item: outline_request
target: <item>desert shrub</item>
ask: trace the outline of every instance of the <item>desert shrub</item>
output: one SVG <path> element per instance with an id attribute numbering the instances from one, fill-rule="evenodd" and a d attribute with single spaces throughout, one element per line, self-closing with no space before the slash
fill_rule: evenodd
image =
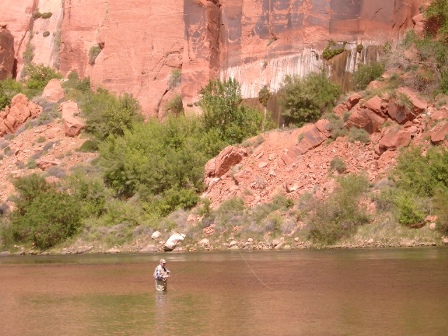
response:
<path id="1" fill-rule="evenodd" d="M 345 50 L 345 48 L 346 42 L 345 42 L 338 44 L 335 41 L 331 40 L 328 43 L 328 45 L 326 47 L 323 51 L 322 56 L 324 59 L 328 60 L 341 53 Z"/>
<path id="2" fill-rule="evenodd" d="M 92 134 L 99 140 L 103 140 L 110 136 L 122 136 L 125 130 L 132 128 L 133 123 L 142 119 L 140 112 L 140 106 L 137 100 L 127 94 L 117 97 L 113 95 L 106 90 L 100 89 L 95 93 L 89 94 L 81 104 L 82 112 L 86 119 L 86 131 Z"/>
<path id="3" fill-rule="evenodd" d="M 178 86 L 181 82 L 181 73 L 182 75 L 181 69 L 173 69 L 171 73 L 168 82 L 169 89 L 172 89 Z"/>
<path id="4" fill-rule="evenodd" d="M 335 106 L 335 103 L 340 94 L 340 90 L 338 86 L 330 82 L 325 73 L 313 73 L 301 79 L 297 76 L 292 77 L 288 76 L 285 79 L 282 87 L 279 92 L 280 96 L 280 100 L 279 104 L 283 115 L 287 124 L 295 124 L 299 127 L 308 122 L 312 122 L 318 119 L 323 114 Z"/>
<path id="5" fill-rule="evenodd" d="M 393 175 L 398 187 L 416 194 L 416 195 L 433 197 L 437 189 L 448 190 L 448 150 L 441 148 L 433 147 L 428 150 L 425 156 L 421 155 L 421 148 L 415 147 L 404 151 L 398 156 L 398 164 L 394 170 Z"/>
<path id="6" fill-rule="evenodd" d="M 341 136 L 345 136 L 348 132 L 346 128 L 344 127 L 344 123 L 346 120 L 340 118 L 337 114 L 333 113 L 327 113 L 323 115 L 323 118 L 327 119 L 329 122 L 329 124 L 330 138 L 334 140 L 335 139 Z"/>
<path id="7" fill-rule="evenodd" d="M 374 62 L 370 64 L 359 64 L 358 69 L 354 72 L 353 77 L 354 85 L 357 90 L 364 90 L 369 84 L 369 83 L 378 78 L 384 73 L 385 67 L 383 63 L 378 62 Z"/>
<path id="8" fill-rule="evenodd" d="M 199 197 L 195 189 L 177 188 L 171 188 L 164 191 L 157 196 L 153 197 L 149 199 L 149 203 L 151 203 L 153 211 L 161 216 L 166 216 L 172 212 L 176 210 L 183 209 L 190 209 L 194 207 L 197 203 L 199 201 Z"/>
<path id="9" fill-rule="evenodd" d="M 413 226 L 417 226 L 421 223 L 423 223 L 425 218 L 427 214 L 425 207 L 424 200 L 412 193 L 404 191 L 400 191 L 396 193 L 395 199 L 395 203 L 397 212 L 396 216 L 399 223 L 403 225 L 411 227 Z"/>
<path id="10" fill-rule="evenodd" d="M 67 174 L 66 174 L 65 170 L 59 167 L 54 166 L 49 168 L 45 172 L 47 176 L 52 176 L 56 177 L 60 179 L 65 178 Z"/>
<path id="11" fill-rule="evenodd" d="M 23 88 L 21 83 L 16 81 L 12 79 L 6 79 L 4 80 L 0 80 L 0 110 L 4 109 L 5 107 L 10 105 L 12 98 L 19 93 L 23 93 Z"/>
<path id="12" fill-rule="evenodd" d="M 43 13 L 42 13 L 40 17 L 43 19 L 47 19 L 51 17 L 52 15 L 52 13 L 50 12 L 45 12 Z"/>
<path id="13" fill-rule="evenodd" d="M 38 143 L 42 143 L 46 141 L 46 137 L 45 136 L 41 136 L 35 141 Z"/>
<path id="14" fill-rule="evenodd" d="M 338 173 L 342 173 L 347 169 L 346 164 L 343 159 L 340 158 L 340 157 L 336 157 L 332 159 L 330 163 L 330 168 L 333 172 L 335 169 Z"/>
<path id="15" fill-rule="evenodd" d="M 94 140 L 90 140 L 90 139 L 84 142 L 78 150 L 80 152 L 94 152 L 98 151 L 98 142 Z"/>
<path id="16" fill-rule="evenodd" d="M 170 117 L 163 123 L 152 120 L 145 124 L 137 124 L 132 131 L 125 131 L 123 137 L 113 137 L 100 145 L 100 163 L 104 168 L 106 182 L 120 194 L 130 196 L 138 192 L 144 197 L 152 197 L 156 195 L 161 195 L 171 189 L 191 189 L 197 191 L 202 190 L 202 179 L 203 167 L 208 158 L 198 150 L 197 140 L 193 136 L 199 133 L 200 125 L 196 118 L 180 117 Z"/>
<path id="17" fill-rule="evenodd" d="M 183 114 L 184 111 L 183 106 L 182 99 L 181 95 L 177 95 L 174 97 L 166 104 L 165 109 L 165 113 L 171 113 L 175 115 Z"/>
<path id="18" fill-rule="evenodd" d="M 78 91 L 81 93 L 88 93 L 90 90 L 90 80 L 87 76 L 87 78 L 80 79 L 78 74 L 75 70 L 68 75 L 67 81 L 65 81 L 62 85 L 66 94 L 70 94 L 71 92 L 69 91 L 74 90 Z"/>
<path id="19" fill-rule="evenodd" d="M 98 176 L 91 176 L 84 171 L 78 169 L 71 174 L 67 179 L 67 185 L 70 191 L 70 193 L 78 205 L 82 218 L 93 216 L 97 217 L 104 213 L 105 209 L 106 199 L 108 193 L 101 178 Z"/>
<path id="20" fill-rule="evenodd" d="M 37 19 L 41 17 L 42 15 L 42 14 L 39 10 L 35 10 L 32 15 L 33 19 Z"/>
<path id="21" fill-rule="evenodd" d="M 352 127 L 348 132 L 349 141 L 353 142 L 358 141 L 364 143 L 369 143 L 370 141 L 370 135 L 366 130 L 354 127 Z"/>
<path id="22" fill-rule="evenodd" d="M 50 33 L 49 31 L 45 31 L 43 34 L 43 37 L 47 37 L 51 34 Z"/>
<path id="23" fill-rule="evenodd" d="M 238 225 L 242 225 L 245 221 L 245 208 L 243 200 L 239 198 L 232 198 L 221 204 L 221 205 L 214 213 L 216 225 L 221 229 Z"/>
<path id="24" fill-rule="evenodd" d="M 448 197 L 448 190 L 437 189 L 433 198 L 434 212 L 437 216 L 437 230 L 444 234 L 444 235 L 448 234 L 448 201 L 447 203 Z"/>
<path id="25" fill-rule="evenodd" d="M 13 183 L 19 195 L 15 198 L 16 208 L 11 214 L 11 221 L 10 225 L 7 229 L 15 242 L 33 243 L 38 249 L 47 249 L 75 234 L 80 226 L 80 216 L 75 201 L 70 195 L 57 191 L 55 187 L 47 183 L 43 177 L 34 174 L 27 177 L 20 178 Z"/>
<path id="26" fill-rule="evenodd" d="M 101 48 L 99 45 L 94 45 L 96 46 L 92 46 L 89 50 L 89 64 L 94 66 L 96 59 L 101 52 L 102 49 Z"/>
<path id="27" fill-rule="evenodd" d="M 340 239 L 351 235 L 356 232 L 357 227 L 368 222 L 369 218 L 365 210 L 359 204 L 360 198 L 367 189 L 368 185 L 367 179 L 363 176 L 349 175 L 339 180 L 340 185 L 330 197 L 324 201 L 317 203 L 312 214 L 309 218 L 309 237 L 314 241 L 318 243 L 329 244 L 333 244 Z"/>
<path id="28" fill-rule="evenodd" d="M 59 79 L 63 77 L 57 72 L 53 69 L 42 64 L 35 64 L 29 63 L 25 68 L 25 72 L 28 77 L 27 86 L 28 89 L 27 96 L 33 96 L 38 94 L 48 83 L 51 79 L 55 78 Z"/>
<path id="29" fill-rule="evenodd" d="M 429 21 L 428 28 L 435 27 L 440 35 L 441 40 L 448 41 L 448 2 L 445 0 L 435 0 L 434 2 L 433 0 L 424 13 L 425 17 Z"/>
<path id="30" fill-rule="evenodd" d="M 256 135 L 260 132 L 263 126 L 263 115 L 257 111 L 242 104 L 242 99 L 240 85 L 236 80 L 231 78 L 223 81 L 217 80 L 211 80 L 201 91 L 201 96 L 200 105 L 203 110 L 202 121 L 205 133 L 210 131 L 220 139 L 223 143 L 230 144 L 240 143 L 246 138 Z"/>

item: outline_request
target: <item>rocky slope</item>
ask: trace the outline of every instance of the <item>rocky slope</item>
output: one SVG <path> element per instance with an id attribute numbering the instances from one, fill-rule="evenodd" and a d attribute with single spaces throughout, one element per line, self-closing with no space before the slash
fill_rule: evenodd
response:
<path id="1" fill-rule="evenodd" d="M 346 47 L 345 56 L 330 64 L 335 78 L 339 78 L 343 87 L 350 87 L 350 75 L 356 63 L 377 56 L 378 50 L 372 46 L 380 46 L 401 36 L 409 28 L 418 23 L 419 8 L 424 0 L 357 0 L 254 0 L 250 1 L 232 0 L 176 0 L 162 1 L 124 0 L 120 1 L 98 0 L 19 0 L 0 2 L 3 26 L 7 26 L 14 39 L 14 53 L 18 71 L 6 70 L 12 74 L 20 76 L 26 58 L 33 54 L 33 62 L 53 66 L 65 74 L 75 70 L 82 76 L 89 76 L 94 87 L 104 87 L 116 93 L 129 92 L 140 101 L 147 116 L 162 116 L 165 102 L 181 91 L 185 108 L 190 111 L 197 111 L 196 104 L 200 88 L 211 78 L 232 76 L 241 82 L 244 98 L 255 97 L 263 86 L 268 85 L 272 91 L 277 91 L 286 74 L 304 75 L 327 66 L 320 55 L 330 39 Z M 169 85 L 172 73 L 181 70 L 181 86 Z M 355 51 L 358 44 L 366 46 L 360 54 Z"/>

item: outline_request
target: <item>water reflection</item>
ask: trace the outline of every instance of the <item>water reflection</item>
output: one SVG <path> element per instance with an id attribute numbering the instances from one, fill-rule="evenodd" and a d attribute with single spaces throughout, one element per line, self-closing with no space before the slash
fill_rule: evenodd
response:
<path id="1" fill-rule="evenodd" d="M 160 332 L 162 336 L 163 335 L 165 334 L 169 307 L 169 297 L 167 292 L 157 292 L 156 290 L 155 297 L 156 304 L 155 309 L 155 326 L 158 332 Z"/>

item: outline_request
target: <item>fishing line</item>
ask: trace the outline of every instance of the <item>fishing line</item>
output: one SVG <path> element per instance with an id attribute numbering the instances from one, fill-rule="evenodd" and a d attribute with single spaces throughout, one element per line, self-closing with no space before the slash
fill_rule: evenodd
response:
<path id="1" fill-rule="evenodd" d="M 245 259 L 241 253 L 241 252 L 238 251 L 241 257 L 244 261 L 248 267 L 263 286 L 270 290 L 274 290 L 273 289 L 266 285 L 257 275 L 250 266 Z"/>

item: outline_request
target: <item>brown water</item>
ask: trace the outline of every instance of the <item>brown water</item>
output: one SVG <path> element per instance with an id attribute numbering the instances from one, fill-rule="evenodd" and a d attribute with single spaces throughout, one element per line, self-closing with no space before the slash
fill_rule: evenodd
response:
<path id="1" fill-rule="evenodd" d="M 330 250 L 275 252 L 163 254 L 172 273 L 167 295 L 155 294 L 152 273 L 161 255 L 135 255 L 33 256 L 0 257 L 0 336 L 29 335 L 37 336 L 70 335 L 346 335 L 448 335 L 448 249 L 436 248 L 417 249 L 367 250 Z"/>

